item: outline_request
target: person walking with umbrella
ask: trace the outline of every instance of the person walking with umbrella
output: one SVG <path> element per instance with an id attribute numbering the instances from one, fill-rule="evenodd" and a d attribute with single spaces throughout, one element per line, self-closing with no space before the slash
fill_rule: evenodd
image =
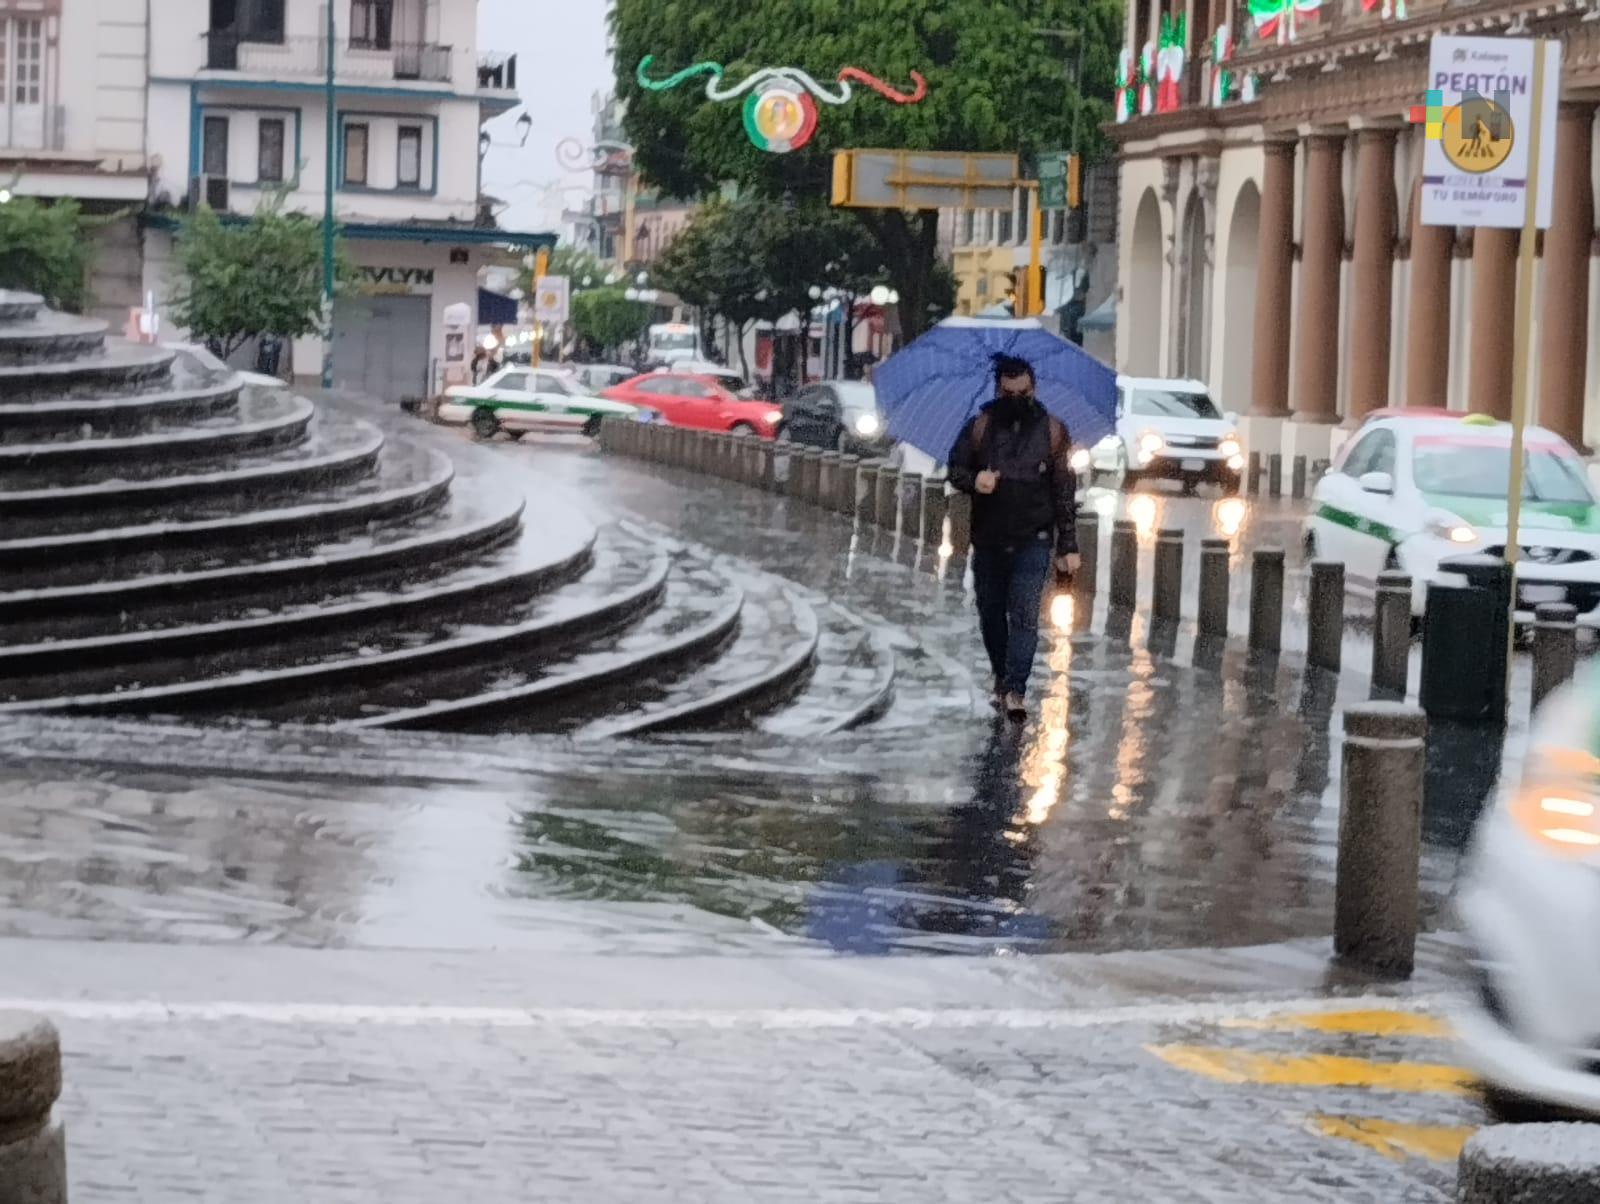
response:
<path id="1" fill-rule="evenodd" d="M 1071 441 L 1063 422 L 1047 413 L 1036 397 L 1034 368 L 1026 359 L 1006 354 L 994 354 L 994 397 L 962 429 L 947 459 L 950 485 L 973 497 L 972 522 L 973 572 L 980 631 L 994 676 L 994 702 L 1011 720 L 1025 719 L 1027 686 L 1037 650 L 1043 594 L 1052 571 L 1068 577 L 1080 567 L 1076 536 L 1076 484 L 1071 462 Z"/>

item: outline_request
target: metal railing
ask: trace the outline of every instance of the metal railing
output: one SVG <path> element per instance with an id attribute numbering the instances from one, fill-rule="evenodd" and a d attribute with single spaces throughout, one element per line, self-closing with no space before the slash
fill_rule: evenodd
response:
<path id="1" fill-rule="evenodd" d="M 517 91 L 517 55 L 496 52 L 479 56 L 478 64 L 478 86 L 480 90 Z"/>
<path id="2" fill-rule="evenodd" d="M 450 46 L 431 43 L 370 39 L 353 39 L 340 49 L 335 71 L 341 80 L 450 82 L 453 78 L 458 53 Z M 206 70 L 272 74 L 276 77 L 321 76 L 326 72 L 326 39 L 317 37 L 290 37 L 276 43 L 254 40 L 230 30 L 214 30 L 206 33 Z"/>

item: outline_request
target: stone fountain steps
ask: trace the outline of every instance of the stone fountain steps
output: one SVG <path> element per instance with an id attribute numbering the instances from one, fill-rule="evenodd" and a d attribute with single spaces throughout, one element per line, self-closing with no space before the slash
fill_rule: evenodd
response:
<path id="1" fill-rule="evenodd" d="M 821 627 L 814 667 L 808 678 L 782 708 L 759 717 L 753 725 L 762 732 L 801 741 L 854 729 L 883 716 L 893 703 L 896 677 L 896 656 L 886 636 L 849 611 L 818 596 L 807 598 L 819 617 Z"/>
<path id="2" fill-rule="evenodd" d="M 43 302 L 41 296 L 20 291 L 0 289 L 0 324 L 29 321 L 35 318 L 43 308 Z"/>
<path id="3" fill-rule="evenodd" d="M 509 666 L 478 674 L 457 674 L 395 684 L 350 701 L 341 726 L 445 730 L 543 732 L 565 730 L 626 703 L 642 683 L 658 677 L 683 675 L 717 654 L 737 632 L 744 600 L 743 592 L 705 560 L 675 549 L 659 604 L 628 628 L 572 646 L 561 658 L 533 666 Z"/>
<path id="4" fill-rule="evenodd" d="M 178 429 L 139 434 L 0 445 L 0 478 L 12 489 L 84 484 L 105 480 L 142 480 L 170 474 L 174 465 L 216 464 L 228 458 L 259 453 L 296 444 L 305 438 L 315 410 L 309 401 L 286 392 L 251 392 L 232 410 Z"/>
<path id="5" fill-rule="evenodd" d="M 573 524 L 567 554 L 577 575 L 567 583 L 491 614 L 417 622 L 351 638 L 349 634 L 268 649 L 230 650 L 185 661 L 154 662 L 141 667 L 136 680 L 125 673 L 98 676 L 92 671 L 71 675 L 52 693 L 40 696 L 39 681 L 13 686 L 13 700 L 0 708 L 76 713 L 174 714 L 198 711 L 213 715 L 324 720 L 358 709 L 364 699 L 412 680 L 509 671 L 514 666 L 536 666 L 562 657 L 568 647 L 630 623 L 659 599 L 669 563 L 662 553 L 605 543 L 589 562 L 594 532 Z"/>
<path id="6" fill-rule="evenodd" d="M 0 402 L 0 445 L 65 441 L 89 438 L 140 434 L 201 421 L 230 412 L 236 407 L 242 387 L 237 376 L 198 377 L 185 374 L 170 388 L 131 397 L 92 397 L 32 402 Z"/>
<path id="7" fill-rule="evenodd" d="M 104 321 L 51 312 L 36 311 L 32 316 L 0 322 L 0 367 L 56 364 L 101 354 L 104 350 L 108 323 Z"/>
<path id="8" fill-rule="evenodd" d="M 8 403 L 96 398 L 112 394 L 134 395 L 159 391 L 170 384 L 177 353 L 171 349 L 109 340 L 103 353 L 66 362 L 38 364 L 0 365 L 0 400 Z"/>
<path id="9" fill-rule="evenodd" d="M 251 599 L 275 606 L 312 601 L 351 587 L 351 583 L 391 584 L 410 578 L 438 575 L 516 537 L 524 504 L 523 497 L 462 487 L 458 482 L 445 506 L 419 518 L 369 534 L 326 544 L 309 555 L 81 584 L 0 591 L 0 624 L 48 618 L 57 624 L 87 616 L 115 616 L 124 624 L 134 624 L 154 613 L 189 612 L 227 600 Z"/>
<path id="10" fill-rule="evenodd" d="M 454 473 L 452 462 L 440 452 L 425 447 L 394 444 L 385 455 L 376 474 L 357 485 L 310 492 L 290 504 L 223 515 L 0 540 L 0 579 L 15 588 L 44 587 L 240 564 L 309 554 L 325 543 L 371 530 L 377 524 L 402 522 L 440 507 L 446 500 Z"/>
<path id="11" fill-rule="evenodd" d="M 376 428 L 360 420 L 318 415 L 299 444 L 211 464 L 170 464 L 170 474 L 135 480 L 115 478 L 76 484 L 0 490 L 0 530 L 19 536 L 92 531 L 113 523 L 124 526 L 161 521 L 189 522 L 241 513 L 246 510 L 365 480 L 375 472 L 385 440 Z"/>
<path id="12" fill-rule="evenodd" d="M 572 542 L 525 524 L 513 541 L 462 566 L 414 579 L 381 584 L 341 583 L 311 601 L 272 606 L 249 597 L 174 604 L 149 613 L 93 614 L 70 620 L 53 617 L 0 626 L 0 682 L 31 676 L 64 677 L 87 666 L 141 673 L 136 667 L 155 662 L 231 650 L 273 648 L 338 635 L 358 642 L 400 625 L 414 625 L 428 619 L 457 620 L 504 612 L 538 593 L 573 578 L 585 565 L 572 557 Z"/>

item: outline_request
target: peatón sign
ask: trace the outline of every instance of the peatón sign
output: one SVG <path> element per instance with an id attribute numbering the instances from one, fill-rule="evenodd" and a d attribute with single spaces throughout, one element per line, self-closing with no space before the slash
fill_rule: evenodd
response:
<path id="1" fill-rule="evenodd" d="M 1422 221 L 1424 225 L 1520 228 L 1524 222 L 1530 167 L 1531 128 L 1534 118 L 1533 85 L 1535 48 L 1545 46 L 1543 97 L 1539 119 L 1541 127 L 1537 224 L 1542 229 L 1551 225 L 1557 104 L 1560 80 L 1560 43 L 1511 38 L 1442 36 L 1432 39 L 1428 79 L 1430 108 L 1437 104 L 1443 118 L 1437 126 L 1430 124 L 1423 154 Z"/>

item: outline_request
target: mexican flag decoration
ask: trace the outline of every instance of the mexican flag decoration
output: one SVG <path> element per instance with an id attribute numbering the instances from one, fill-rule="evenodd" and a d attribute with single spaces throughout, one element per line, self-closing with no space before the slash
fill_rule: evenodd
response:
<path id="1" fill-rule="evenodd" d="M 1234 85 L 1232 72 L 1227 69 L 1227 65 L 1232 59 L 1234 48 L 1230 27 L 1225 23 L 1219 25 L 1214 35 L 1212 51 L 1212 68 L 1210 102 L 1213 107 L 1220 107 L 1228 101 Z"/>
<path id="2" fill-rule="evenodd" d="M 1155 44 L 1147 41 L 1141 51 L 1139 65 L 1139 111 L 1141 115 L 1148 115 L 1154 111 L 1154 76 Z"/>
<path id="3" fill-rule="evenodd" d="M 1181 104 L 1180 82 L 1185 64 L 1186 16 L 1181 14 L 1175 18 L 1169 13 L 1162 16 L 1157 64 L 1158 79 L 1156 105 L 1157 112 L 1169 112 L 1177 110 Z"/>
<path id="4" fill-rule="evenodd" d="M 1115 118 L 1118 123 L 1125 123 L 1132 115 L 1136 98 L 1134 85 L 1132 79 L 1133 57 L 1130 48 L 1124 47 L 1119 54 L 1117 65 L 1115 84 Z"/>
<path id="5" fill-rule="evenodd" d="M 1295 41 L 1294 28 L 1300 20 L 1316 18 L 1321 6 L 1321 0 L 1249 0 L 1250 14 L 1257 36 L 1263 39 L 1274 38 L 1281 43 Z"/>
<path id="6" fill-rule="evenodd" d="M 1363 0 L 1363 10 L 1368 13 L 1381 8 L 1381 17 L 1385 20 L 1395 19 L 1404 20 L 1407 16 L 1407 10 L 1405 0 Z"/>

